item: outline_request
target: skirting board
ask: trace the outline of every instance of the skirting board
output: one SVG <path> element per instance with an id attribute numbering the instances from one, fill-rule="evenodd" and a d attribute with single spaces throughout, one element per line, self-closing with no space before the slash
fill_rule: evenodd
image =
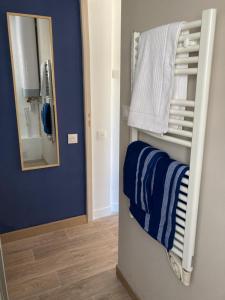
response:
<path id="1" fill-rule="evenodd" d="M 119 203 L 117 202 L 114 203 L 114 201 L 111 205 L 111 209 L 112 213 L 117 214 L 119 211 Z"/>
<path id="2" fill-rule="evenodd" d="M 111 207 L 109 206 L 107 207 L 106 207 L 99 209 L 95 209 L 94 211 L 93 218 L 94 220 L 105 217 L 110 216 L 112 214 Z"/>
<path id="3" fill-rule="evenodd" d="M 129 295 L 132 298 L 130 299 L 137 300 L 141 300 L 135 293 L 132 289 L 130 285 L 125 278 L 122 273 L 119 269 L 118 264 L 116 267 L 116 274 L 117 278 L 121 283 L 127 291 Z"/>
<path id="4" fill-rule="evenodd" d="M 87 223 L 87 216 L 85 215 L 81 215 L 83 216 L 74 217 L 45 224 L 18 230 L 7 233 L 1 234 L 0 236 L 3 244 L 6 243 L 18 240 L 25 238 L 32 237 L 41 234 L 47 233 L 53 231 L 70 227 Z"/>

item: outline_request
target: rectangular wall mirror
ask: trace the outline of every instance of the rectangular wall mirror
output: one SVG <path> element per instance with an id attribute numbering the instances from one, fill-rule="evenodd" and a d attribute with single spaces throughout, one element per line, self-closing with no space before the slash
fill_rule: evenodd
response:
<path id="1" fill-rule="evenodd" d="M 51 17 L 20 14 L 8 12 L 7 16 L 12 68 L 17 119 L 22 170 L 30 170 L 34 169 L 58 166 L 59 162 L 58 127 L 57 120 L 55 86 L 52 29 L 52 24 Z"/>

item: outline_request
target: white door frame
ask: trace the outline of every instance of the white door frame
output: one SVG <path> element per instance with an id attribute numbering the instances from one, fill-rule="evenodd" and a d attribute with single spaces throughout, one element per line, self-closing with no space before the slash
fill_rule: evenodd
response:
<path id="1" fill-rule="evenodd" d="M 90 62 L 90 51 L 89 28 L 89 0 L 80 0 L 81 12 L 81 17 L 83 58 L 83 76 L 84 98 L 84 111 L 85 135 L 86 157 L 86 210 L 87 218 L 88 222 L 93 220 L 94 216 L 93 205 L 94 207 L 93 200 L 93 159 L 92 147 L 93 149 L 92 141 L 93 135 L 92 128 L 93 117 L 92 119 L 91 100 L 91 85 Z M 119 78 L 119 70 L 116 69 L 114 73 L 112 71 L 112 81 Z M 110 198 L 112 198 L 113 182 L 112 180 L 110 183 Z M 115 66 L 112 64 L 112 68 L 114 67 L 119 68 L 118 62 Z M 112 160 L 110 164 L 111 171 L 112 173 Z M 112 209 L 112 199 L 110 199 Z M 113 151 L 111 144 L 111 147 L 110 151 Z M 119 111 L 119 103 L 117 108 Z M 111 106 L 111 113 L 113 110 Z M 113 56 L 112 57 L 112 62 L 113 64 Z"/>
<path id="2" fill-rule="evenodd" d="M 85 141 L 86 163 L 86 213 L 88 222 L 93 221 L 93 211 L 92 188 L 92 144 L 91 121 L 91 98 L 90 75 L 90 56 L 89 33 L 88 10 L 88 0 L 80 0 L 81 12 L 81 16 L 82 38 L 83 60 L 83 75 L 84 97 L 84 102 L 85 136 Z"/>

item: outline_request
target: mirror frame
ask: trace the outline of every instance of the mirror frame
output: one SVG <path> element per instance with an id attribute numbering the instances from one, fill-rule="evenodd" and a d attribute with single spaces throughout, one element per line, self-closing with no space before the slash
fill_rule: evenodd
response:
<path id="1" fill-rule="evenodd" d="M 53 42 L 52 19 L 50 16 L 46 16 L 30 14 L 19 13 L 11 12 L 7 12 L 7 21 L 8 33 L 10 52 L 11 64 L 13 81 L 14 95 L 16 111 L 17 128 L 18 130 L 19 144 L 20 158 L 22 171 L 25 171 L 46 168 L 56 167 L 60 166 L 59 144 L 58 131 L 58 122 L 56 97 L 55 78 L 54 55 Z M 19 115 L 18 98 L 16 84 L 14 59 L 13 50 L 12 38 L 10 20 L 12 16 L 28 17 L 35 18 L 44 19 L 49 21 L 50 44 L 50 50 L 52 62 L 52 80 L 54 108 L 55 129 L 57 158 L 57 163 L 45 165 L 26 167 L 24 166 L 23 155 L 23 148 L 20 131 L 20 122 L 19 124 L 20 119 Z"/>

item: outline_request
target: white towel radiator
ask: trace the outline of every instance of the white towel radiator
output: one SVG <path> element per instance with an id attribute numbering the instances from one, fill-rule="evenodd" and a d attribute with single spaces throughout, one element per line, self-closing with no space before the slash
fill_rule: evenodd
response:
<path id="1" fill-rule="evenodd" d="M 196 89 L 194 99 L 181 100 L 179 99 L 171 99 L 170 104 L 169 131 L 163 135 L 158 135 L 147 131 L 131 128 L 131 141 L 137 140 L 139 131 L 155 137 L 165 141 L 181 145 L 190 148 L 190 170 L 187 174 L 189 179 L 183 179 L 183 185 L 181 185 L 181 190 L 183 194 L 179 194 L 179 199 L 176 216 L 176 232 L 173 247 L 169 254 L 170 263 L 178 278 L 187 286 L 190 284 L 191 273 L 193 269 L 192 260 L 193 260 L 195 244 L 197 220 L 200 189 L 206 123 L 210 81 L 216 18 L 216 9 L 209 9 L 203 11 L 201 20 L 185 23 L 182 27 L 177 49 L 177 55 L 174 70 L 175 74 L 184 74 L 196 76 Z M 138 44 L 140 33 L 134 32 L 133 36 L 132 53 L 132 79 L 138 55 Z M 186 54 L 182 58 L 180 54 Z"/>

